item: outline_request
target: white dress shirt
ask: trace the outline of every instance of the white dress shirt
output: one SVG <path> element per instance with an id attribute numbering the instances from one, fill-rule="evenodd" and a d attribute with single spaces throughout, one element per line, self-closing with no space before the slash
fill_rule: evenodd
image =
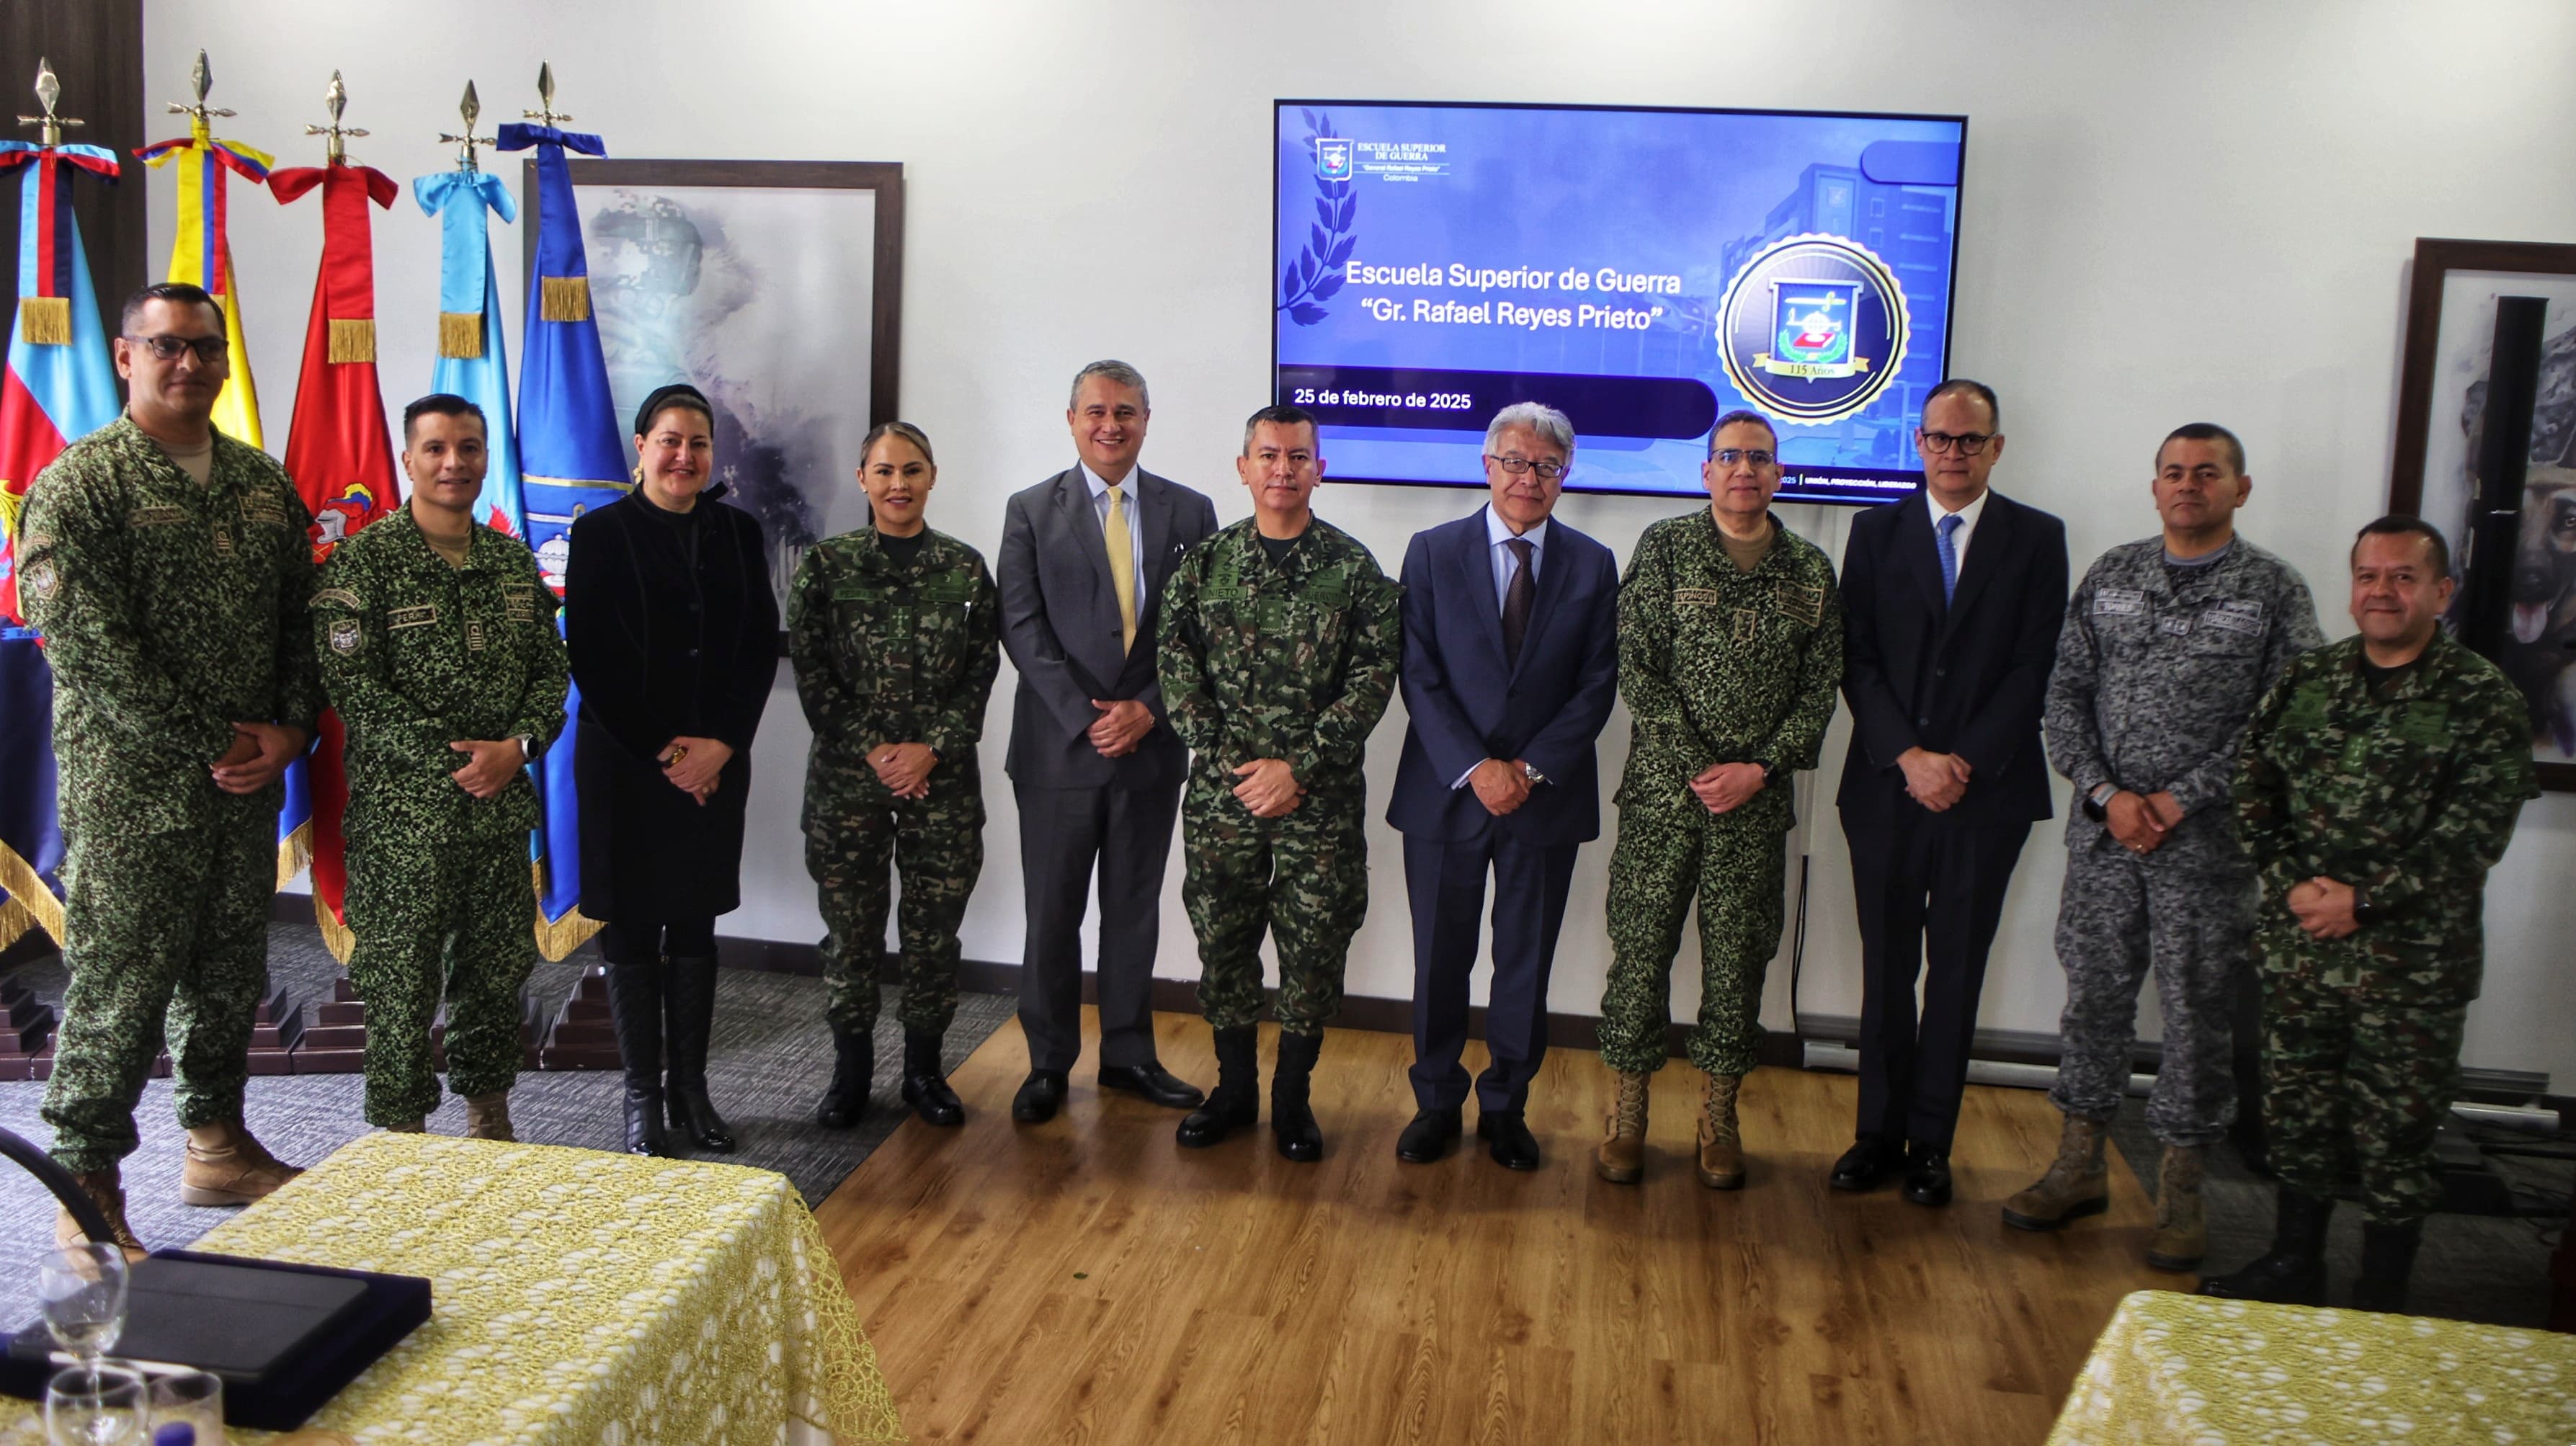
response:
<path id="1" fill-rule="evenodd" d="M 1137 490 L 1135 484 L 1141 469 L 1132 468 L 1118 484 L 1122 487 L 1121 502 L 1129 531 L 1137 593 L 1136 602 L 1141 615 L 1147 583 L 1144 561 L 1144 544 L 1143 531 L 1137 508 Z M 1109 515 L 1108 489 L 1111 483 L 1100 476 L 1085 463 L 1078 463 L 1094 504 L 1095 512 L 1104 529 Z"/>
<path id="2" fill-rule="evenodd" d="M 1939 528 L 1942 517 L 1954 515 L 1961 519 L 1961 524 L 1952 535 L 1951 545 L 1955 561 L 1962 572 L 1972 537 L 1977 527 L 1990 492 L 1982 489 L 1976 499 L 1954 513 L 1945 510 L 1939 500 L 1927 490 L 1926 495 L 1935 535 L 1935 557 L 1937 562 L 1939 547 Z"/>

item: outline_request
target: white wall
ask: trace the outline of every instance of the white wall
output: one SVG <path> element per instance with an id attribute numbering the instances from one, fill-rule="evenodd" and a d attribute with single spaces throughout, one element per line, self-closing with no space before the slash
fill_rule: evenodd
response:
<path id="1" fill-rule="evenodd" d="M 427 9 L 252 0 L 148 0 L 148 94 L 179 98 L 196 47 L 212 46 L 218 101 L 243 113 L 223 131 L 310 165 L 321 146 L 300 136 L 334 67 L 346 72 L 358 157 L 402 179 L 444 166 L 462 82 L 478 80 L 489 123 L 532 103 L 537 61 L 553 61 L 564 104 L 620 157 L 901 160 L 909 182 L 902 409 L 941 445 L 937 525 L 991 551 L 1004 495 L 1068 463 L 1060 399 L 1080 362 L 1116 354 L 1148 372 L 1157 403 L 1146 463 L 1216 494 L 1225 519 L 1249 510 L 1228 469 L 1241 416 L 1265 398 L 1269 317 L 1269 101 L 1280 95 L 1959 111 L 1971 117 L 1954 365 L 2003 393 L 2013 442 L 1998 485 L 2068 519 L 2076 563 L 2154 527 L 2144 480 L 2157 439 L 2182 420 L 2220 419 L 2246 437 L 2258 486 L 2246 529 L 2318 582 L 2337 634 L 2344 541 L 2385 502 L 2407 261 L 2416 236 L 2576 240 L 2576 92 L 2560 83 L 2576 41 L 2576 11 L 2550 0 L 2441 7 L 2367 0 L 2098 7 L 2029 0 L 1760 3 L 1498 0 L 1276 7 L 1132 0 L 909 4 L 452 3 Z M 2535 803 L 2491 889 L 2491 983 L 2471 1023 L 2469 1061 L 2576 1077 L 2576 976 L 2561 966 L 2576 919 L 2576 799 Z M 254 196 L 235 203 L 232 235 L 275 447 L 281 443 L 319 241 L 314 203 L 283 211 Z M 804 727 L 783 688 L 761 739 L 745 906 L 726 931 L 792 940 L 819 934 L 793 828 Z M 2063 987 L 2049 944 L 2062 853 L 2053 824 L 2032 837 L 1985 992 L 1987 1025 L 2053 1031 Z M 407 198 L 377 225 L 381 359 L 396 401 L 425 386 L 431 364 L 438 235 Z M 1856 944 L 1842 841 L 1828 806 L 1803 834 L 1815 857 L 1805 1008 L 1857 1013 Z M 1011 679 L 1004 674 L 985 750 L 996 816 L 964 944 L 969 958 L 1015 960 L 1021 943 L 1016 827 L 999 766 Z M 1397 837 L 1373 829 L 1374 909 L 1350 965 L 1353 993 L 1403 996 L 1411 978 Z M 1462 494 L 1327 486 L 1319 508 L 1395 565 L 1409 534 L 1472 505 Z M 1592 1013 L 1608 955 L 1601 924 L 1606 841 L 1586 854 L 1556 975 L 1554 1008 Z M 1669 502 L 1576 497 L 1563 515 L 1621 552 Z M 1174 868 L 1161 972 L 1195 976 Z M 1380 807 L 1402 734 L 1400 703 L 1370 749 Z M 171 235 L 169 182 L 150 176 L 156 247 Z M 1840 518 L 1806 513 L 1792 525 L 1828 531 L 1838 557 Z M 1603 763 L 1615 777 L 1626 725 L 1614 718 Z M 504 290 L 517 287 L 516 240 L 502 241 Z M 1785 1022 L 1785 968 L 1768 1013 Z"/>

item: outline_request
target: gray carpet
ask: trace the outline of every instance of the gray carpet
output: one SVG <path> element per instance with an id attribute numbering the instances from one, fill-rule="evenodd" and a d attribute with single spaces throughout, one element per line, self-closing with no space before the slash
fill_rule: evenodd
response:
<path id="1" fill-rule="evenodd" d="M 2411 1287 L 2410 1310 L 2415 1314 L 2501 1325 L 2545 1328 L 2550 1305 L 2549 1259 L 2566 1221 L 2566 1199 L 2576 1180 L 2576 1162 L 2497 1157 L 2507 1179 L 2558 1201 L 2555 1219 L 2524 1219 L 2444 1213 L 2429 1219 Z M 2270 1247 L 2275 1217 L 2273 1181 L 2250 1170 L 2231 1143 L 2210 1150 L 2204 1188 L 2210 1239 L 2207 1269 L 2220 1274 L 2252 1261 Z M 2146 1126 L 2144 1099 L 2126 1098 L 2112 1132 L 2116 1146 L 2152 1195 L 2156 1188 L 2161 1149 Z M 2330 1305 L 2347 1305 L 2360 1254 L 2361 1210 L 2347 1201 L 2336 1208 L 2329 1240 Z M 2535 1136 L 2497 1133 L 2493 1138 L 2531 1141 Z"/>
<path id="2" fill-rule="evenodd" d="M 829 1131 L 813 1126 L 809 1116 L 833 1065 L 821 979 L 732 969 L 722 971 L 709 1064 L 710 1091 L 737 1137 L 735 1153 L 704 1158 L 774 1170 L 786 1175 L 809 1203 L 818 1203 L 909 1115 L 896 1096 L 903 1047 L 891 990 L 879 1022 L 875 1084 L 869 1114 L 853 1130 Z M 254 1077 L 248 1086 L 247 1119 L 264 1144 L 282 1159 L 308 1165 L 369 1130 L 361 1117 L 362 1075 Z M 136 1114 L 142 1144 L 123 1167 L 130 1222 L 143 1242 L 157 1248 L 183 1246 L 231 1215 L 231 1209 L 186 1206 L 177 1199 L 184 1135 L 173 1117 L 169 1079 L 149 1081 Z M 621 1076 L 606 1070 L 524 1073 L 510 1096 L 517 1137 L 535 1143 L 615 1150 L 621 1143 Z M 52 1245 L 53 1203 L 34 1179 L 0 1160 L 0 1330 L 12 1329 L 33 1313 L 30 1256 Z M 310 925 L 271 926 L 270 973 L 305 1006 L 307 1024 L 342 972 Z M 952 1070 L 1014 1013 L 1014 998 L 966 992 L 946 1042 L 946 1059 Z M 42 1145 L 52 1138 L 38 1114 L 43 1083 L 0 1082 L 0 1124 Z M 551 1011 L 564 999 L 580 969 L 599 961 L 592 945 L 559 964 L 539 964 L 528 991 Z M 23 965 L 16 975 L 58 1009 L 66 976 L 57 958 Z M 451 1097 L 429 1121 L 435 1133 L 462 1134 L 463 1105 Z"/>

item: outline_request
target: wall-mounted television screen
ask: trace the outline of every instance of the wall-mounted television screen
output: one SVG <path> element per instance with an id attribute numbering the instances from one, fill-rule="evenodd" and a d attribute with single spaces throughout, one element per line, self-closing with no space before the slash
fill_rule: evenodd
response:
<path id="1" fill-rule="evenodd" d="M 1333 479 L 1482 487 L 1482 432 L 1501 406 L 1537 400 L 1569 414 L 1579 438 L 1569 490 L 1696 496 L 1714 419 L 1739 407 L 1763 412 L 1779 433 L 1784 500 L 1860 504 L 1891 500 L 1922 483 L 1912 430 L 1925 396 L 1946 374 L 1966 118 L 1846 113 L 1286 100 L 1275 103 L 1274 377 L 1277 400 L 1314 411 Z"/>

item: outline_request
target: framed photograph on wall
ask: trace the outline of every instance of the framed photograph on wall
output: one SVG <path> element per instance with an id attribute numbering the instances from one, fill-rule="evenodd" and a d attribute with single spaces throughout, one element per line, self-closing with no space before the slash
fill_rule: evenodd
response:
<path id="1" fill-rule="evenodd" d="M 2472 508 L 2479 494 L 2487 390 L 2500 298 L 2534 297 L 2546 302 L 2526 474 L 2511 557 L 2478 558 L 2477 567 L 2509 567 L 2507 624 L 2489 650 L 2531 702 L 2534 760 L 2544 788 L 2576 791 L 2576 245 L 2425 238 L 2415 244 L 2390 494 L 2390 511 L 2420 516 L 2440 529 L 2452 544 L 2455 575 L 2468 566 Z"/>
<path id="2" fill-rule="evenodd" d="M 871 426 L 897 418 L 904 185 L 900 163 L 575 158 L 570 167 L 614 408 L 622 423 L 655 387 L 683 380 L 706 392 L 717 413 L 714 479 L 729 486 L 728 500 L 759 517 L 769 544 L 771 581 L 782 608 L 795 568 L 814 541 L 865 523 L 868 507 L 855 479 L 861 441 Z M 525 212 L 536 215 L 534 160 L 522 177 Z M 524 228 L 532 268 L 536 228 Z"/>

